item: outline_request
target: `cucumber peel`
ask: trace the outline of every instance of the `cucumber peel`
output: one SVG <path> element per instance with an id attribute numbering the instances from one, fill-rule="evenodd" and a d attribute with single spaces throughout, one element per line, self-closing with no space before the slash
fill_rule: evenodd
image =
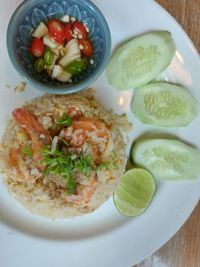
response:
<path id="1" fill-rule="evenodd" d="M 196 117 L 197 113 L 197 102 L 190 92 L 183 87 L 164 82 L 153 82 L 139 88 L 135 90 L 131 105 L 131 109 L 134 115 L 143 123 L 148 124 L 165 127 L 181 127 L 186 126 Z"/>
<path id="2" fill-rule="evenodd" d="M 176 49 L 174 42 L 170 33 L 166 31 L 154 31 L 135 38 L 120 46 L 116 51 L 110 61 L 106 69 L 106 73 L 108 81 L 113 87 L 120 91 L 138 87 L 142 85 L 146 84 L 154 79 L 170 64 L 173 57 L 175 53 Z"/>
<path id="3" fill-rule="evenodd" d="M 156 179 L 176 181 L 177 180 L 185 180 L 196 179 L 200 173 L 200 151 L 187 145 L 182 142 L 177 140 L 163 139 L 144 139 L 136 142 L 132 149 L 131 154 L 132 159 L 134 163 L 143 168 L 147 169 Z"/>

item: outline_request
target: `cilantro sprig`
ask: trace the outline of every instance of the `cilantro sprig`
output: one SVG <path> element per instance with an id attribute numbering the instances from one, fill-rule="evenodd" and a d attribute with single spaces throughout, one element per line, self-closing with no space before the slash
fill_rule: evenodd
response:
<path id="1" fill-rule="evenodd" d="M 67 194 L 73 194 L 76 188 L 76 182 L 73 177 L 74 172 L 78 171 L 82 173 L 87 176 L 90 176 L 92 171 L 92 156 L 88 155 L 84 155 L 81 153 L 80 155 L 74 154 L 67 154 L 64 150 L 60 149 L 61 150 L 57 149 L 53 152 L 52 153 L 50 148 L 45 148 L 42 152 L 42 156 L 43 158 L 42 163 L 46 165 L 45 174 L 49 174 L 49 173 L 57 175 L 62 175 L 65 180 L 66 178 L 67 188 Z"/>
<path id="2" fill-rule="evenodd" d="M 108 169 L 109 165 L 110 165 L 110 161 L 106 161 L 102 162 L 98 165 L 96 169 L 98 170 L 96 171 L 104 169 Z"/>
<path id="3" fill-rule="evenodd" d="M 24 145 L 22 148 L 22 153 L 27 156 L 30 157 L 34 156 L 33 155 L 32 150 L 30 147 Z"/>
<path id="4" fill-rule="evenodd" d="M 65 114 L 66 115 L 64 115 L 58 120 L 57 124 L 62 126 L 67 127 L 71 125 L 72 123 L 72 118 Z"/>
<path id="5" fill-rule="evenodd" d="M 90 176 L 92 171 L 92 157 L 93 156 L 89 155 L 84 156 L 82 153 L 79 158 L 75 163 L 75 169 L 87 176 Z"/>
<path id="6" fill-rule="evenodd" d="M 111 153 L 111 160 L 109 161 L 104 161 L 99 164 L 96 169 L 98 171 L 104 169 L 109 169 L 110 165 L 111 166 L 115 169 L 118 169 L 119 167 L 116 161 L 117 159 L 117 155 L 115 151 L 113 150 Z"/>

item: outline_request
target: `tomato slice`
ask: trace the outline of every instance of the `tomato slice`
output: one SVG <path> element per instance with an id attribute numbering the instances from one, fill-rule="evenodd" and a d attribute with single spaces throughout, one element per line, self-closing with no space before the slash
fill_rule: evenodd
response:
<path id="1" fill-rule="evenodd" d="M 41 57 L 44 53 L 45 47 L 44 49 L 44 45 L 41 39 L 39 38 L 34 38 L 32 41 L 30 48 L 30 50 L 33 56 L 37 57 Z"/>
<path id="2" fill-rule="evenodd" d="M 72 33 L 73 35 L 72 25 L 69 21 L 64 27 L 65 37 L 67 42 L 68 42 L 72 39 L 73 39 Z"/>
<path id="3" fill-rule="evenodd" d="M 83 38 L 78 38 L 80 39 L 84 39 L 88 37 L 88 32 L 86 30 L 86 26 L 85 28 L 84 24 L 79 21 L 74 21 L 72 24 L 72 30 L 78 32 L 76 33 L 82 37 Z"/>
<path id="4" fill-rule="evenodd" d="M 91 43 L 86 39 L 82 39 L 78 40 L 79 47 L 81 50 L 81 51 L 84 55 L 89 57 L 92 56 L 93 52 L 93 47 Z"/>
<path id="5" fill-rule="evenodd" d="M 48 21 L 48 26 L 49 32 L 51 36 L 57 43 L 62 44 L 64 43 L 65 39 L 65 32 L 63 24 L 58 20 L 56 19 L 52 19 Z"/>

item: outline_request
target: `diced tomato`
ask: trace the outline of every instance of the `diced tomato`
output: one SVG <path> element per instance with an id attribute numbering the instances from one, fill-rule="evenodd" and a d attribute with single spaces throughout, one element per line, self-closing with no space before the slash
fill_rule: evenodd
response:
<path id="1" fill-rule="evenodd" d="M 79 39 L 83 39 L 87 38 L 88 34 L 87 30 L 86 32 L 86 26 L 85 28 L 84 24 L 79 21 L 74 21 L 72 24 L 72 30 L 75 31 L 73 30 L 77 31 L 78 35 L 80 35 L 83 37 L 81 38 Z"/>
<path id="2" fill-rule="evenodd" d="M 33 56 L 37 57 L 41 57 L 44 53 L 45 50 L 44 45 L 41 39 L 39 38 L 34 38 L 31 44 L 30 50 L 33 55 Z"/>
<path id="3" fill-rule="evenodd" d="M 82 39 L 78 40 L 79 47 L 81 50 L 81 51 L 84 55 L 89 57 L 92 56 L 93 52 L 93 47 L 91 43 L 86 39 Z"/>
<path id="4" fill-rule="evenodd" d="M 48 21 L 48 26 L 49 32 L 51 36 L 56 42 L 60 44 L 64 44 L 65 38 L 65 32 L 63 24 L 58 20 L 56 19 L 52 19 Z"/>
<path id="5" fill-rule="evenodd" d="M 72 39 L 73 39 L 72 33 L 73 34 L 72 30 L 72 26 L 70 22 L 66 23 L 66 25 L 64 27 L 66 41 L 68 42 Z"/>

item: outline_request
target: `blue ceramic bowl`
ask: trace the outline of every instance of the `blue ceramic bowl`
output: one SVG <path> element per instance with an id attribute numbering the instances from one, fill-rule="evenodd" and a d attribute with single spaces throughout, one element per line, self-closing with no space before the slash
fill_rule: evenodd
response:
<path id="1" fill-rule="evenodd" d="M 111 40 L 109 28 L 104 17 L 97 7 L 89 0 L 25 0 L 18 7 L 13 14 L 10 20 L 7 31 L 7 47 L 9 56 L 13 65 L 20 75 L 30 84 L 35 88 L 48 93 L 57 94 L 66 94 L 76 92 L 86 88 L 92 84 L 100 75 L 103 71 L 109 59 L 111 48 Z M 34 71 L 33 64 L 29 55 L 29 50 L 31 39 L 30 35 L 33 28 L 36 28 L 40 21 L 47 22 L 48 19 L 53 18 L 58 18 L 67 14 L 76 18 L 76 19 L 86 23 L 90 30 L 89 37 L 94 47 L 93 60 L 94 58 L 94 64 L 89 66 L 85 72 L 77 77 L 72 84 L 59 82 L 48 77 L 46 73 L 39 74 Z"/>

